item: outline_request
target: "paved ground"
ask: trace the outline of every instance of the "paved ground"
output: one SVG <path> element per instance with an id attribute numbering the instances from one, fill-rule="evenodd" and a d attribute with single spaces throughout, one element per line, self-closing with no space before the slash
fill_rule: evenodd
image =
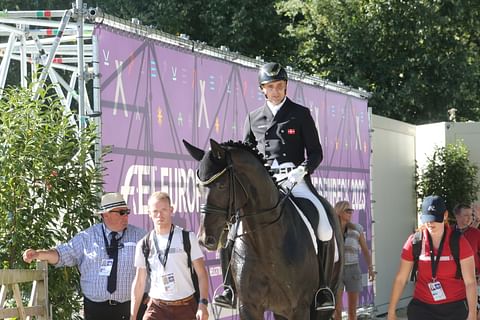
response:
<path id="1" fill-rule="evenodd" d="M 407 320 L 406 309 L 405 307 L 405 309 L 401 309 L 397 310 L 397 320 Z M 386 319 L 386 315 L 381 315 L 383 316 L 378 316 L 370 319 Z"/>
<path id="2" fill-rule="evenodd" d="M 362 314 L 358 313 L 358 317 L 357 315 L 358 320 L 385 320 L 386 318 L 386 314 L 384 315 L 376 315 L 370 314 L 366 312 Z M 397 320 L 407 320 L 406 309 L 407 308 L 405 308 L 397 310 Z M 347 319 L 347 316 L 344 312 L 343 316 L 343 319 Z"/>

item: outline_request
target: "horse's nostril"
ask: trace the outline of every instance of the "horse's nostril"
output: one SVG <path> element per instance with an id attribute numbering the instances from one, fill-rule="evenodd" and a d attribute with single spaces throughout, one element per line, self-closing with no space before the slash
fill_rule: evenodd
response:
<path id="1" fill-rule="evenodd" d="M 216 241 L 216 239 L 212 236 L 208 236 L 207 238 L 206 236 L 206 240 L 205 242 L 206 246 L 211 246 L 215 245 Z"/>

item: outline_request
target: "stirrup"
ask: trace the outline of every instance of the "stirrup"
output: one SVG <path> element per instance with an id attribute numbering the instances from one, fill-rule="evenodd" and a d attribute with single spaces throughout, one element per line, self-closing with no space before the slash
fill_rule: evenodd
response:
<path id="1" fill-rule="evenodd" d="M 331 311 L 335 310 L 336 301 L 335 300 L 335 295 L 334 295 L 332 290 L 327 286 L 326 286 L 317 290 L 317 291 L 314 298 L 315 304 L 315 310 L 318 311 Z M 318 305 L 318 297 L 319 293 L 323 292 L 326 291 L 332 298 L 332 304 L 330 305 Z"/>
<path id="2" fill-rule="evenodd" d="M 232 286 L 230 285 L 221 284 L 221 285 L 217 287 L 214 291 L 213 295 L 212 304 L 219 307 L 226 308 L 235 309 L 236 307 L 236 300 L 235 291 L 234 291 Z M 223 288 L 223 292 L 227 289 L 229 289 L 232 295 L 231 304 L 226 303 L 221 301 L 217 301 L 216 298 L 221 295 L 217 295 L 220 288 Z"/>

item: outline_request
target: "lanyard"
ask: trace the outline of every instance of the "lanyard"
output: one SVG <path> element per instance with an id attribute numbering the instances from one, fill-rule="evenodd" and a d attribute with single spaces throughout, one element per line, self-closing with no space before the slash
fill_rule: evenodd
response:
<path id="1" fill-rule="evenodd" d="M 431 236 L 429 232 L 427 232 L 430 248 L 431 265 L 432 271 L 432 279 L 435 280 L 436 278 L 436 274 L 440 260 L 441 255 L 443 250 L 444 241 L 446 236 L 447 230 L 444 230 L 441 241 L 438 248 L 437 255 L 438 256 L 434 257 L 434 251 L 433 242 Z"/>
<path id="2" fill-rule="evenodd" d="M 155 232 L 154 234 L 154 238 L 153 238 L 156 250 L 158 253 L 158 257 L 164 269 L 165 269 L 166 264 L 167 262 L 169 250 L 171 245 L 171 241 L 173 237 L 174 230 L 174 226 L 172 223 L 170 230 L 168 241 L 165 249 L 163 257 L 162 256 L 160 252 L 159 247 L 157 241 L 157 236 Z"/>
<path id="3" fill-rule="evenodd" d="M 102 232 L 104 240 L 105 246 L 107 253 L 110 257 L 111 253 L 111 250 L 110 252 L 111 246 L 111 244 L 109 245 L 105 232 L 105 227 L 106 226 L 102 225 Z M 122 235 L 117 239 L 117 243 L 122 239 L 126 232 L 126 228 L 122 231 Z M 118 249 L 122 249 L 124 247 L 123 243 L 119 243 L 118 245 Z"/>

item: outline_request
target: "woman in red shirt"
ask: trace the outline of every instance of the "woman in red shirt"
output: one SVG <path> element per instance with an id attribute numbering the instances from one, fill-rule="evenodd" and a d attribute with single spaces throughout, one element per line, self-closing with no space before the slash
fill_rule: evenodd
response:
<path id="1" fill-rule="evenodd" d="M 448 216 L 444 200 L 438 196 L 429 196 L 424 199 L 421 216 L 422 246 L 418 264 L 417 280 L 415 284 L 414 295 L 408 306 L 407 313 L 409 320 L 449 320 L 453 319 L 464 320 L 476 320 L 476 285 L 473 252 L 465 237 L 460 236 L 459 243 L 459 253 L 461 269 L 463 279 L 456 279 L 456 265 L 449 246 L 452 229 L 444 223 Z M 412 269 L 414 262 L 412 242 L 414 235 L 411 235 L 404 245 L 401 256 L 400 267 L 393 284 L 387 320 L 396 320 L 396 307 Z"/>

